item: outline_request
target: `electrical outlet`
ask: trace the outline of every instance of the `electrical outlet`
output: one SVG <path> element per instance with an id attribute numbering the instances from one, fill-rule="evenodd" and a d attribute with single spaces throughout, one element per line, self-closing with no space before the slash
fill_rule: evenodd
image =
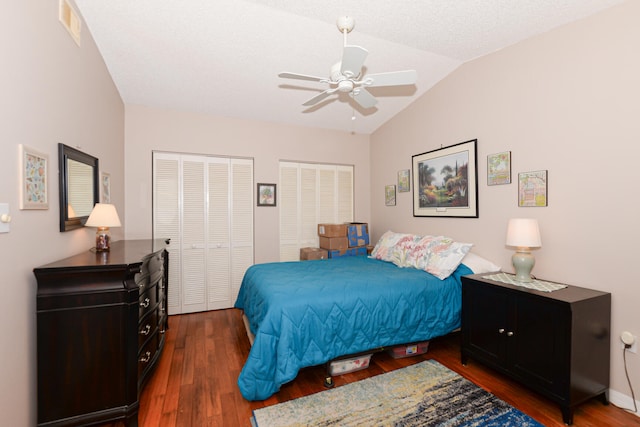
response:
<path id="1" fill-rule="evenodd" d="M 627 331 L 623 331 L 621 335 L 621 348 L 626 348 L 627 345 L 631 345 L 628 349 L 629 352 L 636 354 L 637 352 L 637 348 L 638 340 L 637 336 L 633 335 L 629 332 Z"/>

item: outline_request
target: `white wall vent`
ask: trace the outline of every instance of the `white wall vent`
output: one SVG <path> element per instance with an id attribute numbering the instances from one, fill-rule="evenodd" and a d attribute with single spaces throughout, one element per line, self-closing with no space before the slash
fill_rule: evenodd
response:
<path id="1" fill-rule="evenodd" d="M 81 22 L 76 12 L 71 6 L 67 0 L 60 0 L 59 6 L 59 20 L 67 30 L 78 46 L 80 46 L 81 26 Z"/>

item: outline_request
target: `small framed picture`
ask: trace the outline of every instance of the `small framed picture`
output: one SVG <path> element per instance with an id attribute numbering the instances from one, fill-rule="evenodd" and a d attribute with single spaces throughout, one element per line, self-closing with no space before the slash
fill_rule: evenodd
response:
<path id="1" fill-rule="evenodd" d="M 385 205 L 388 206 L 395 206 L 396 204 L 396 186 L 394 185 L 386 185 L 385 188 Z"/>
<path id="2" fill-rule="evenodd" d="M 410 190 L 410 170 L 408 169 L 406 170 L 402 170 L 398 172 L 398 192 L 409 192 Z"/>
<path id="3" fill-rule="evenodd" d="M 19 143 L 19 157 L 20 185 L 19 192 L 20 198 L 19 209 L 23 210 L 32 209 L 49 209 L 48 192 L 48 155 L 39 152 Z"/>
<path id="4" fill-rule="evenodd" d="M 518 174 L 518 206 L 523 207 L 544 207 L 548 205 L 547 194 L 548 188 L 548 183 L 547 170 L 539 170 L 541 171 L 523 172 Z"/>
<path id="5" fill-rule="evenodd" d="M 490 187 L 492 185 L 511 184 L 511 152 L 509 151 L 493 154 L 487 156 L 487 183 Z"/>
<path id="6" fill-rule="evenodd" d="M 276 184 L 257 183 L 257 206 L 268 206 L 275 207 L 277 198 L 276 191 Z"/>
<path id="7" fill-rule="evenodd" d="M 111 203 L 110 193 L 111 191 L 110 178 L 110 174 L 102 171 L 101 176 L 101 197 L 102 203 Z"/>

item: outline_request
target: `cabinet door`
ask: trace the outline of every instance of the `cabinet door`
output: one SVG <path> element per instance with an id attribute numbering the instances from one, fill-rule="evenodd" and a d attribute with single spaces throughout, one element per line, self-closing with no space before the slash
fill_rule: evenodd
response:
<path id="1" fill-rule="evenodd" d="M 569 337 L 570 313 L 568 307 L 564 304 L 554 302 L 549 299 L 518 293 L 513 297 L 514 321 L 511 327 L 514 336 L 508 337 L 509 347 L 507 364 L 512 372 L 534 388 L 546 390 L 554 394 L 559 398 L 566 395 L 568 384 L 569 360 Z"/>
<path id="2" fill-rule="evenodd" d="M 465 347 L 476 357 L 482 359 L 488 363 L 501 366 L 506 357 L 505 336 L 507 321 L 507 312 L 508 302 L 507 293 L 493 286 L 488 286 L 478 282 L 463 282 L 463 336 Z"/>

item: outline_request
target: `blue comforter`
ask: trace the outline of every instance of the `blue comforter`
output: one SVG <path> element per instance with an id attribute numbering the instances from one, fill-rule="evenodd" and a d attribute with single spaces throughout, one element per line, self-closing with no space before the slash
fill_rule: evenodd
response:
<path id="1" fill-rule="evenodd" d="M 322 364 L 337 357 L 387 346 L 426 340 L 446 334 L 460 326 L 461 294 L 460 276 L 473 273 L 463 264 L 446 280 L 441 280 L 423 271 L 407 268 L 400 268 L 391 263 L 360 256 L 325 260 L 260 264 L 250 267 L 244 277 L 235 307 L 244 310 L 255 340 L 238 380 L 241 393 L 247 400 L 264 400 L 279 390 L 281 385 L 293 380 L 302 367 Z"/>

